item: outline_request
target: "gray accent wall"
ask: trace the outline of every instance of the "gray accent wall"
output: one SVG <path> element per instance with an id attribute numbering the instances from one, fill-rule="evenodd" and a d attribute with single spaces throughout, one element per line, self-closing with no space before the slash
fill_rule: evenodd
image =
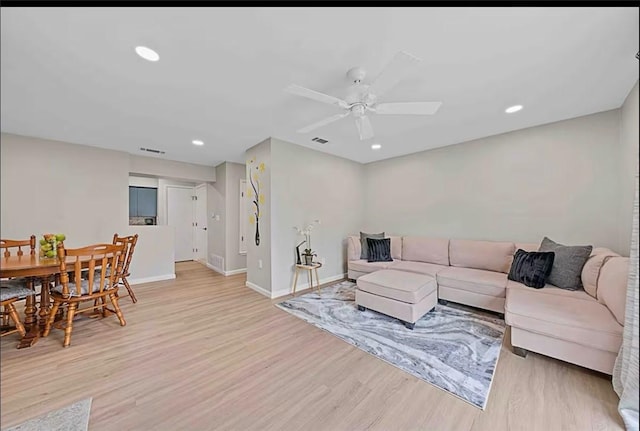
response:
<path id="1" fill-rule="evenodd" d="M 622 196 L 621 174 L 620 113 L 619 109 L 512 132 L 369 164 L 365 168 L 365 186 L 364 191 L 365 213 L 363 228 L 371 232 L 384 231 L 389 234 L 416 235 L 470 239 L 503 240 L 523 242 L 540 242 L 545 235 L 560 243 L 608 247 L 624 255 L 628 255 L 628 223 L 620 227 L 620 202 L 633 199 L 632 193 Z M 621 228 L 627 236 L 627 241 L 621 241 Z"/>

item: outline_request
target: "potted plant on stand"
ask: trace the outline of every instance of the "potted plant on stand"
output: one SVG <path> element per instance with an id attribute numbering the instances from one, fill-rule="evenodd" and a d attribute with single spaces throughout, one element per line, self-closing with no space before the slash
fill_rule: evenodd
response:
<path id="1" fill-rule="evenodd" d="M 311 247 L 311 232 L 314 224 L 320 224 L 320 220 L 314 220 L 313 223 L 308 225 L 304 230 L 298 227 L 294 227 L 299 235 L 305 235 L 305 240 L 306 246 L 302 255 L 303 260 L 302 262 L 306 265 L 313 265 L 313 259 L 316 255 L 313 251 Z"/>

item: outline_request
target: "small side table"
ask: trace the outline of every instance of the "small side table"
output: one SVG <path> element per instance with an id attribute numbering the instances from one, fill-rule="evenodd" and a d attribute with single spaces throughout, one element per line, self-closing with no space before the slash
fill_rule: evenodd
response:
<path id="1" fill-rule="evenodd" d="M 295 297 L 299 270 L 307 270 L 308 272 L 309 287 L 313 289 L 314 285 L 313 284 L 313 274 L 315 271 L 316 284 L 316 288 L 319 294 L 320 290 L 319 288 L 320 284 L 319 282 L 318 271 L 317 273 L 318 268 L 322 267 L 322 264 L 318 262 L 315 262 L 310 265 L 302 264 L 296 264 L 295 273 L 293 284 L 293 294 Z"/>

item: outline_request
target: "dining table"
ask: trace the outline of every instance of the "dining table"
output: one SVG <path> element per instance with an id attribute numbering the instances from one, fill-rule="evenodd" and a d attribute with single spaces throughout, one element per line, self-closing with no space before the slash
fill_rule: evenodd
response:
<path id="1" fill-rule="evenodd" d="M 42 286 L 40 294 L 40 300 L 38 305 L 34 294 L 25 298 L 25 318 L 24 322 L 26 333 L 18 345 L 18 349 L 30 347 L 36 343 L 44 330 L 50 309 L 49 285 L 55 281 L 60 272 L 60 261 L 58 257 L 50 258 L 43 258 L 37 255 L 24 255 L 20 256 L 10 256 L 0 258 L 0 279 L 19 277 L 26 279 L 28 288 L 35 290 L 35 286 L 39 281 Z M 66 264 L 72 264 L 76 261 L 76 257 L 67 257 Z M 81 258 L 82 265 L 88 264 L 90 257 Z"/>

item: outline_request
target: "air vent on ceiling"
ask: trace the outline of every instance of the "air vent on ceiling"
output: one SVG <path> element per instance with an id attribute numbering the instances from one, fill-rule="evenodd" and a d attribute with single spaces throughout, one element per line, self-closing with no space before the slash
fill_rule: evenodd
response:
<path id="1" fill-rule="evenodd" d="M 143 151 L 150 152 L 156 154 L 165 154 L 165 151 L 163 151 L 155 149 L 146 148 L 140 147 L 140 150 Z"/>
<path id="2" fill-rule="evenodd" d="M 325 144 L 329 141 L 318 137 L 314 137 L 312 140 L 312 141 L 317 142 L 321 144 Z"/>

